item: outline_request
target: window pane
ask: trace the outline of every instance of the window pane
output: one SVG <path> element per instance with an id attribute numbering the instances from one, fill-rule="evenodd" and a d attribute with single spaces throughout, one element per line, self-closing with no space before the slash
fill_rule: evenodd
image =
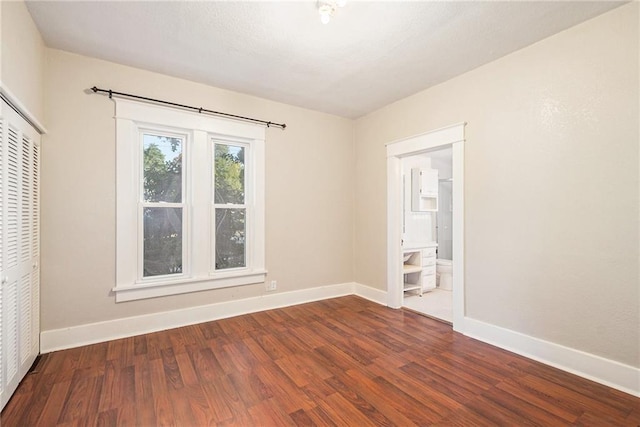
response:
<path id="1" fill-rule="evenodd" d="M 144 218 L 144 240 L 143 244 L 144 250 L 143 258 L 144 258 L 143 277 L 182 273 L 182 208 L 144 208 L 143 214 Z"/>
<path id="2" fill-rule="evenodd" d="M 245 194 L 245 151 L 244 147 L 221 144 L 215 144 L 215 192 L 214 199 L 216 204 L 244 204 Z"/>
<path id="3" fill-rule="evenodd" d="M 215 211 L 216 220 L 215 237 L 215 270 L 244 267 L 246 266 L 245 255 L 245 209 L 237 209 L 217 208 Z"/>
<path id="4" fill-rule="evenodd" d="M 178 203 L 182 202 L 182 139 L 178 138 L 148 134 L 144 134 L 143 139 L 144 161 L 144 201 L 149 202 L 159 202 Z"/>

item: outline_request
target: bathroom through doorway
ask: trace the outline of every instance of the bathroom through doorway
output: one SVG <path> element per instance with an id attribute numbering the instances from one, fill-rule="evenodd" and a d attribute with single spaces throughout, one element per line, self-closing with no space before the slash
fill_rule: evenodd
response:
<path id="1" fill-rule="evenodd" d="M 438 306 L 437 295 L 450 298 L 451 306 L 447 319 L 440 313 L 425 313 L 452 323 L 454 330 L 461 329 L 464 318 L 464 253 L 463 249 L 464 175 L 464 124 L 459 124 L 387 144 L 387 264 L 388 305 L 394 308 L 404 307 L 423 312 L 419 307 L 411 305 L 413 300 L 424 303 L 426 294 Z M 444 232 L 446 219 L 441 218 L 438 226 L 438 210 L 442 203 L 450 207 L 450 242 L 445 242 L 446 237 L 440 235 L 440 243 L 437 237 L 438 229 Z M 441 264 L 451 261 L 449 266 L 443 265 L 437 277 L 439 245 L 443 247 L 440 253 Z M 440 185 L 446 181 L 450 189 L 449 200 L 444 193 L 446 189 Z M 445 258 L 445 253 L 450 253 L 450 259 Z M 447 170 L 446 161 L 451 165 Z"/>
<path id="2" fill-rule="evenodd" d="M 452 289 L 453 285 L 452 222 L 453 207 L 452 192 L 453 181 L 452 172 L 452 149 L 450 146 L 419 154 L 405 157 L 401 159 L 403 180 L 402 199 L 403 212 L 402 217 L 403 282 L 403 299 L 402 306 L 425 315 L 451 324 L 453 320 L 453 304 Z M 412 259 L 411 254 L 421 255 Z"/>

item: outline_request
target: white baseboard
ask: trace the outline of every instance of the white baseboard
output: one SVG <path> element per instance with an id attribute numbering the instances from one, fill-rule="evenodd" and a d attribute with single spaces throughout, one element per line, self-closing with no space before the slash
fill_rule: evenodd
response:
<path id="1" fill-rule="evenodd" d="M 106 321 L 41 332 L 40 337 L 40 352 L 44 353 L 148 333 L 194 324 L 262 311 L 320 300 L 355 294 L 383 305 L 386 298 L 386 292 L 355 283 L 344 283 L 294 291 L 270 294 L 239 300 L 228 301 L 178 310 L 137 316 Z"/>
<path id="2" fill-rule="evenodd" d="M 376 303 L 387 306 L 387 292 L 379 289 L 374 288 L 364 285 L 358 283 L 354 283 L 354 294 L 361 297 Z"/>
<path id="3" fill-rule="evenodd" d="M 65 349 L 205 322 L 261 311 L 354 294 L 385 306 L 388 292 L 353 282 L 280 293 L 266 294 L 261 296 L 171 311 L 112 320 L 41 332 L 40 339 L 41 353 L 45 353 Z M 468 336 L 529 358 L 636 396 L 640 396 L 640 369 L 614 361 L 466 317 L 460 332 Z"/>
<path id="4" fill-rule="evenodd" d="M 465 316 L 463 334 L 512 352 L 571 373 L 636 396 L 640 397 L 640 369 L 598 356 L 550 342 L 470 318 Z"/>

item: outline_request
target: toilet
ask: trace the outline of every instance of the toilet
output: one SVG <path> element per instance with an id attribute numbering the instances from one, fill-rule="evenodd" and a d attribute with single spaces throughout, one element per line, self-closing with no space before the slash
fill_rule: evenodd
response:
<path id="1" fill-rule="evenodd" d="M 439 289 L 448 290 L 452 290 L 452 260 L 442 259 L 436 259 L 436 284 Z"/>

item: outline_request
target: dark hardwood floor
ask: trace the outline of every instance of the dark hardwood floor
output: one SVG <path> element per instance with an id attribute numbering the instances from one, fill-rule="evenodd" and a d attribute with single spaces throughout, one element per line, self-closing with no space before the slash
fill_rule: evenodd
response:
<path id="1" fill-rule="evenodd" d="M 408 311 L 388 309 L 355 296 L 351 296 L 258 313 L 47 354 L 43 355 L 1 414 L 1 426 L 151 426 L 162 425 L 195 426 L 220 425 L 258 426 L 317 425 L 322 426 L 413 425 L 506 426 L 545 425 L 638 426 L 640 422 L 640 399 L 454 333 L 449 326 Z"/>

